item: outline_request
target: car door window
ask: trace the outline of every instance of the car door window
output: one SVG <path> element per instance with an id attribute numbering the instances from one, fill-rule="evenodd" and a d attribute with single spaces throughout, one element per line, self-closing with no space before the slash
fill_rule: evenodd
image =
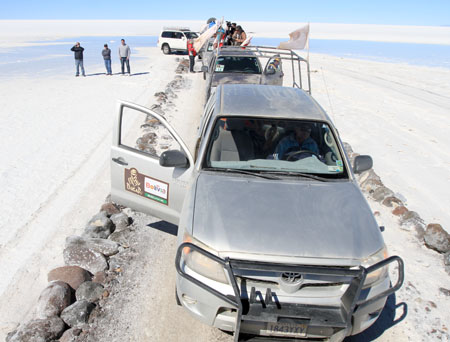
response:
<path id="1" fill-rule="evenodd" d="M 127 148 L 143 153 L 156 158 L 160 157 L 161 153 L 168 150 L 183 150 L 177 141 L 160 121 L 152 115 L 126 107 L 124 107 L 121 118 L 120 135 L 120 145 Z"/>

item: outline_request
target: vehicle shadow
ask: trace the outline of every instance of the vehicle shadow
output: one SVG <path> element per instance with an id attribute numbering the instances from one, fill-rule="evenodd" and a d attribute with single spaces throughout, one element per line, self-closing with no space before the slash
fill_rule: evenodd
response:
<path id="1" fill-rule="evenodd" d="M 147 226 L 161 231 L 168 234 L 172 235 L 177 236 L 178 228 L 179 227 L 175 225 L 165 221 L 159 221 L 148 224 Z"/>
<path id="2" fill-rule="evenodd" d="M 399 323 L 405 319 L 408 312 L 408 308 L 407 303 L 403 302 L 396 304 L 396 298 L 395 293 L 387 298 L 386 304 L 378 319 L 371 327 L 357 335 L 351 336 L 344 339 L 344 342 L 366 342 L 373 341 L 379 337 L 388 329 Z M 402 315 L 395 320 L 397 309 L 404 311 L 400 314 Z"/>

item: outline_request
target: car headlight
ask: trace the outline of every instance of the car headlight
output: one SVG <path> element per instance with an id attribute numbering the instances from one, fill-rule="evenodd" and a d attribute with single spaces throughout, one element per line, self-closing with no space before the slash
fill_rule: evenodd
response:
<path id="1" fill-rule="evenodd" d="M 223 266 L 210 258 L 188 247 L 183 248 L 183 258 L 185 263 L 190 269 L 199 274 L 207 278 L 223 283 L 227 284 L 229 283 L 224 270 Z M 184 237 L 183 242 L 189 242 L 213 254 L 217 255 L 217 252 L 208 247 L 188 234 L 186 232 Z"/>
<path id="2" fill-rule="evenodd" d="M 385 245 L 381 250 L 363 260 L 361 265 L 366 268 L 367 268 L 387 258 L 388 256 L 388 251 Z M 384 277 L 388 270 L 388 266 L 385 266 L 367 274 L 364 284 L 364 287 L 368 287 L 379 280 Z"/>

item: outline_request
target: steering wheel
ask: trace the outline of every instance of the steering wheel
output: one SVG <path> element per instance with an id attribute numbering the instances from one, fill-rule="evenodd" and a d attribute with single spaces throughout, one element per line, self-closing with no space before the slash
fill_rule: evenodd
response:
<path id="1" fill-rule="evenodd" d="M 302 158 L 299 156 L 303 154 L 308 154 L 312 156 L 316 156 L 320 161 L 320 156 L 316 153 L 312 151 L 308 150 L 302 150 L 298 151 L 292 152 L 288 154 L 286 160 L 289 161 L 293 161 L 302 159 L 306 157 L 306 156 Z"/>

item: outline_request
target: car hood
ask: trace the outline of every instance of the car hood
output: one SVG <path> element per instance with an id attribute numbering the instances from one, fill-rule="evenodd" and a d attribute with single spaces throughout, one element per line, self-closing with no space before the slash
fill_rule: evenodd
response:
<path id="1" fill-rule="evenodd" d="M 215 73 L 212 82 L 211 86 L 216 87 L 220 84 L 259 84 L 261 79 L 261 74 L 251 74 L 229 73 Z"/>
<path id="2" fill-rule="evenodd" d="M 197 239 L 220 253 L 247 253 L 296 257 L 355 259 L 362 259 L 380 250 L 384 244 L 379 228 L 366 201 L 358 187 L 352 182 L 321 182 L 303 179 L 268 180 L 251 176 L 216 174 L 209 172 L 201 172 L 197 180 L 193 222 L 193 236 Z"/>

